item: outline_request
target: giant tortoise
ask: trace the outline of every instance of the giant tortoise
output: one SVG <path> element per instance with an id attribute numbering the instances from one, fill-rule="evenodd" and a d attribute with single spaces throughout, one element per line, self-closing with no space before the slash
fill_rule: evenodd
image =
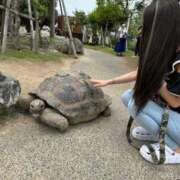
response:
<path id="1" fill-rule="evenodd" d="M 72 125 L 83 122 L 87 122 L 96 119 L 99 115 L 110 116 L 111 112 L 109 107 L 111 103 L 111 99 L 106 95 L 103 92 L 100 88 L 95 88 L 91 82 L 90 83 L 90 78 L 87 74 L 80 72 L 76 73 L 59 73 L 53 76 L 46 79 L 41 83 L 37 89 L 29 93 L 32 98 L 21 98 L 18 104 L 22 107 L 26 107 L 29 110 L 33 117 L 50 126 L 57 128 L 61 131 L 65 131 L 70 125 Z"/>

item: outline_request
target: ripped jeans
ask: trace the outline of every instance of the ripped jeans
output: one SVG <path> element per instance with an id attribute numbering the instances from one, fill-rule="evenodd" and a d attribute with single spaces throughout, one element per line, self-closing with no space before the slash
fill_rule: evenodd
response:
<path id="1" fill-rule="evenodd" d="M 138 124 L 147 130 L 147 131 L 155 136 L 157 136 L 159 133 L 160 125 L 163 112 L 163 108 L 159 106 L 159 105 L 152 101 L 149 101 L 143 109 L 137 114 L 136 111 L 136 106 L 133 97 L 133 90 L 128 90 L 124 92 L 121 98 L 125 106 L 127 107 L 130 114 L 135 120 Z M 180 147 L 180 114 L 172 110 L 169 110 L 169 119 L 166 136 L 165 137 L 165 142 L 170 148 L 175 150 L 178 147 Z"/>

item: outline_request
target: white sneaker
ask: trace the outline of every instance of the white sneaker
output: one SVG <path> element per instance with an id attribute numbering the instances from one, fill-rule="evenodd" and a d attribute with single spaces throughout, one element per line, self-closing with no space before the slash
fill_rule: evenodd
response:
<path id="1" fill-rule="evenodd" d="M 139 127 L 135 127 L 132 131 L 132 137 L 138 140 L 145 141 L 153 141 L 157 142 L 158 141 L 158 137 L 156 137 L 148 132 L 147 130 L 140 126 Z"/>
<path id="2" fill-rule="evenodd" d="M 166 159 L 164 163 L 165 164 L 179 164 L 180 162 L 180 153 L 177 153 L 171 149 L 166 145 L 165 147 L 165 151 Z M 140 149 L 140 154 L 145 160 L 150 162 L 153 163 L 152 157 L 147 146 L 145 145 L 143 145 Z M 154 143 L 156 144 L 152 144 L 152 146 L 154 149 L 158 159 L 158 161 L 160 157 L 159 144 L 160 143 Z"/>

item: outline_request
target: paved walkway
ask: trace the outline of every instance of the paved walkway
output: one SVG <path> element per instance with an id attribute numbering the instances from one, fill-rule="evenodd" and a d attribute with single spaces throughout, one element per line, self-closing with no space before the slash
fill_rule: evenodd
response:
<path id="1" fill-rule="evenodd" d="M 112 109 L 112 116 L 109 118 L 100 118 L 96 121 L 71 127 L 68 132 L 62 134 L 57 131 L 36 122 L 31 118 L 26 116 L 20 115 L 13 121 L 1 127 L 0 132 L 0 180 L 176 180 L 180 179 L 180 166 L 154 166 L 144 161 L 139 155 L 126 141 L 125 132 L 128 116 L 127 112 L 120 101 L 120 94 L 126 89 L 132 87 L 132 84 L 120 85 L 104 88 L 105 92 L 112 96 L 113 100 Z M 136 65 L 135 60 L 132 59 L 128 60 L 92 50 L 86 50 L 86 55 L 81 57 L 79 62 L 73 65 L 71 69 L 82 70 L 88 73 L 94 78 L 102 78 L 104 79 L 113 77 L 135 69 Z"/>

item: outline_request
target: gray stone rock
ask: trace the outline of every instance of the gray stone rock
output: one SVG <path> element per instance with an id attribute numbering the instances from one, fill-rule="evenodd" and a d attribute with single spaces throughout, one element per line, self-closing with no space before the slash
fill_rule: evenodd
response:
<path id="1" fill-rule="evenodd" d="M 56 36 L 54 42 L 55 49 L 59 50 L 61 52 L 68 54 L 73 54 L 73 51 L 71 46 L 70 39 L 68 38 L 62 37 L 60 36 Z M 84 52 L 84 48 L 83 44 L 78 38 L 74 38 L 73 40 L 75 45 L 76 51 L 79 54 L 83 54 Z"/>
<path id="2" fill-rule="evenodd" d="M 3 107 L 8 108 L 11 106 L 15 105 L 17 102 L 21 92 L 21 90 L 19 82 L 15 79 L 9 76 L 6 76 L 2 74 L 0 74 L 0 107 L 5 108 Z"/>
<path id="3" fill-rule="evenodd" d="M 76 52 L 79 54 L 83 54 L 84 53 L 84 49 L 83 44 L 78 38 L 74 38 L 74 43 L 76 48 Z M 72 48 L 71 49 L 72 51 Z"/>

